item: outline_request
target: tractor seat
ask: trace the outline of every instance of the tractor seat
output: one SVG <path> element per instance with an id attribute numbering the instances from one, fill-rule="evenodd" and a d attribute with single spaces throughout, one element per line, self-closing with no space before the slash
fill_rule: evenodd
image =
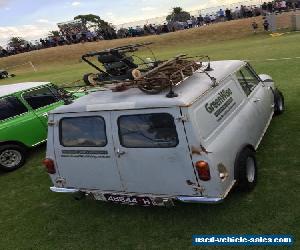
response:
<path id="1" fill-rule="evenodd" d="M 110 54 L 103 54 L 98 56 L 98 61 L 101 63 L 105 64 L 109 63 L 120 62 L 120 58 L 119 58 L 116 56 L 109 53 Z"/>

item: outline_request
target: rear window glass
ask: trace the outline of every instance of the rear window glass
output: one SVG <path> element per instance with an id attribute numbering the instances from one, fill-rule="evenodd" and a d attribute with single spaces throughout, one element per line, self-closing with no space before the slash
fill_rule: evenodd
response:
<path id="1" fill-rule="evenodd" d="M 23 95 L 23 97 L 26 101 L 33 109 L 37 109 L 42 107 L 50 105 L 59 101 L 58 97 L 47 87 L 42 87 L 44 88 L 37 89 L 27 92 Z"/>
<path id="2" fill-rule="evenodd" d="M 28 111 L 24 104 L 19 101 L 16 97 L 5 97 L 7 98 L 0 99 L 0 121 L 10 118 L 14 117 L 15 116 L 20 115 Z"/>
<path id="3" fill-rule="evenodd" d="M 178 137 L 175 124 L 174 119 L 170 114 L 164 113 L 157 113 L 155 114 L 148 114 L 136 115 L 122 116 L 118 118 L 119 132 L 120 142 L 122 146 L 130 148 L 167 148 L 176 147 L 178 144 Z"/>
<path id="4" fill-rule="evenodd" d="M 107 142 L 105 123 L 104 119 L 98 116 L 96 117 L 86 117 L 66 118 L 62 119 L 60 123 L 60 134 L 61 144 L 66 147 L 102 147 L 106 146 Z"/>

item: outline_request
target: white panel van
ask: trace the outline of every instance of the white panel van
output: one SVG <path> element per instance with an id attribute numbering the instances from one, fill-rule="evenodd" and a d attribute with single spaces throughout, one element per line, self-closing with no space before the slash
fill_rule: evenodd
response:
<path id="1" fill-rule="evenodd" d="M 196 72 L 183 83 L 173 89 L 178 96 L 173 98 L 166 98 L 166 91 L 156 95 L 148 95 L 135 88 L 122 92 L 102 91 L 91 93 L 67 105 L 57 108 L 49 114 L 47 153 L 44 163 L 53 183 L 52 191 L 66 193 L 80 193 L 98 200 L 146 206 L 159 205 L 172 205 L 174 201 L 204 203 L 217 203 L 225 198 L 235 184 L 240 190 L 249 191 L 253 189 L 257 181 L 257 163 L 255 157 L 255 152 L 274 114 L 281 114 L 284 110 L 284 99 L 282 93 L 275 88 L 272 78 L 266 75 L 258 76 L 250 65 L 243 61 L 215 61 L 210 64 L 214 71 L 209 72 L 211 77 Z"/>

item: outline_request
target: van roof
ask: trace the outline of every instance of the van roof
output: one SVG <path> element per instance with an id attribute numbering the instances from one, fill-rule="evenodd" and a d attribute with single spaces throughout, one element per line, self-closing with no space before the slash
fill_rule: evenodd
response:
<path id="1" fill-rule="evenodd" d="M 175 98 L 167 98 L 166 95 L 169 90 L 167 89 L 156 95 L 149 95 L 140 91 L 139 89 L 134 88 L 121 92 L 112 92 L 111 90 L 94 92 L 78 99 L 71 104 L 61 106 L 50 112 L 53 113 L 75 113 L 89 111 L 99 111 L 122 110 L 134 109 L 153 108 L 161 108 L 179 106 L 188 106 L 195 102 L 198 98 L 207 92 L 212 86 L 212 82 L 210 78 L 203 73 L 195 74 L 184 81 L 186 82 L 175 87 L 174 90 L 179 96 Z M 214 70 L 208 73 L 217 79 L 217 81 L 220 81 L 228 76 L 233 72 L 237 70 L 247 63 L 243 61 L 232 60 L 228 61 L 215 61 L 211 62 L 211 66 Z"/>
<path id="2" fill-rule="evenodd" d="M 0 85 L 0 97 L 1 97 L 12 94 L 17 92 L 22 91 L 33 88 L 45 85 L 51 83 L 49 82 L 25 82 L 23 83 L 19 83 L 7 85 Z"/>

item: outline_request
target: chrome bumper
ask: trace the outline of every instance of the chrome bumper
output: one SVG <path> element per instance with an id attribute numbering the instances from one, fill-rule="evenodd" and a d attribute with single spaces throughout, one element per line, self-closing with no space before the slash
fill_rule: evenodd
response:
<path id="1" fill-rule="evenodd" d="M 80 191 L 78 189 L 62 188 L 54 187 L 50 187 L 50 189 L 52 192 L 61 193 L 76 193 Z"/>
<path id="2" fill-rule="evenodd" d="M 223 201 L 223 198 L 219 198 L 203 197 L 184 196 L 178 196 L 176 197 L 170 198 L 171 200 L 175 198 L 176 199 L 181 202 L 188 203 L 219 203 Z M 77 193 L 81 191 L 77 189 L 66 188 L 50 187 L 50 189 L 52 192 L 61 193 Z"/>
<path id="3" fill-rule="evenodd" d="M 219 198 L 203 197 L 199 197 L 183 196 L 178 196 L 177 199 L 182 202 L 187 203 L 219 203 L 223 201 L 223 198 Z"/>

